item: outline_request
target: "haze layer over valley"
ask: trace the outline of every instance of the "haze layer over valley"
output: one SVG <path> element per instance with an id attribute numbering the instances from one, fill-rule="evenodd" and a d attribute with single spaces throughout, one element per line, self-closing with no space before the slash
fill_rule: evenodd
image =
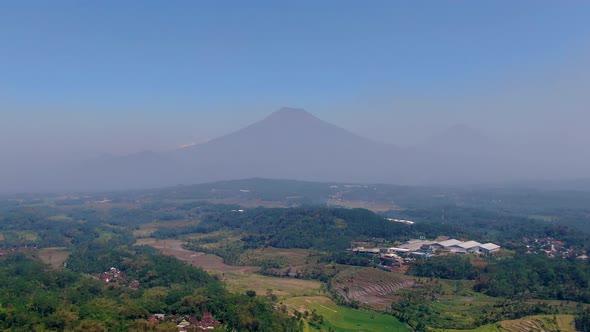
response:
<path id="1" fill-rule="evenodd" d="M 456 125 L 412 147 L 403 147 L 379 142 L 363 137 L 319 119 L 305 110 L 285 107 L 274 112 L 262 120 L 229 134 L 204 142 L 161 152 L 146 151 L 117 157 L 107 156 L 59 165 L 44 165 L 20 178 L 4 175 L 5 190 L 103 190 L 154 187 L 256 177 L 305 180 L 420 185 L 467 185 L 482 184 L 493 185 L 532 181 L 542 178 L 556 180 L 586 176 L 585 172 L 575 172 L 586 165 L 582 152 L 579 158 L 571 154 L 567 165 L 563 163 L 568 159 L 550 157 L 564 154 L 555 150 L 535 151 L 521 143 L 503 144 L 466 125 Z M 570 167 L 573 159 L 576 167 Z"/>

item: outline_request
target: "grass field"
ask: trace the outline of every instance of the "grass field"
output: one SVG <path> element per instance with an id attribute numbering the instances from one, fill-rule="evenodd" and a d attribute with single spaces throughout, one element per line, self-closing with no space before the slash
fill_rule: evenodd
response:
<path id="1" fill-rule="evenodd" d="M 303 265 L 314 259 L 313 258 L 317 255 L 317 251 L 302 249 L 282 249 L 278 248 L 268 247 L 267 248 L 255 249 L 251 249 L 244 252 L 242 256 L 242 260 L 248 262 L 251 264 L 270 259 L 278 259 L 286 265 L 289 266 L 296 266 Z"/>
<path id="2" fill-rule="evenodd" d="M 272 290 L 272 294 L 276 295 L 279 299 L 285 299 L 296 296 L 317 295 L 322 294 L 321 285 L 318 281 L 290 278 L 282 278 L 265 276 L 253 273 L 226 272 L 224 273 L 212 273 L 220 276 L 226 283 L 229 290 L 238 293 L 243 293 L 249 290 L 254 290 L 257 295 L 265 295 L 270 288 Z"/>
<path id="3" fill-rule="evenodd" d="M 327 297 L 321 296 L 307 296 L 303 297 L 295 297 L 282 301 L 288 308 L 302 312 L 306 311 L 310 312 L 314 310 L 318 314 L 324 317 L 324 324 L 319 324 L 319 329 L 312 324 L 306 323 L 304 331 L 327 331 L 331 329 L 338 332 L 353 332 L 362 331 L 366 332 L 395 331 L 409 331 L 408 327 L 392 316 L 382 313 L 357 310 L 337 305 Z"/>
<path id="4" fill-rule="evenodd" d="M 25 241 L 32 242 L 37 241 L 39 238 L 38 234 L 36 232 L 30 231 L 15 231 L 16 237 Z"/>
<path id="5" fill-rule="evenodd" d="M 48 247 L 50 248 L 45 248 L 38 251 L 38 255 L 41 260 L 46 264 L 50 265 L 53 267 L 62 267 L 64 263 L 70 255 L 69 251 L 65 248 L 61 247 Z"/>

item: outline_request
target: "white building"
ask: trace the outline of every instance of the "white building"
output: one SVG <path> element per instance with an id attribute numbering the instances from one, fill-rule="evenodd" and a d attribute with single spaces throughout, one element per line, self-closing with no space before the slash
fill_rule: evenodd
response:
<path id="1" fill-rule="evenodd" d="M 486 244 L 482 244 L 479 248 L 480 248 L 480 252 L 489 254 L 490 253 L 496 252 L 500 250 L 501 247 L 500 246 L 493 243 L 484 243 Z"/>
<path id="2" fill-rule="evenodd" d="M 468 242 L 464 242 L 458 245 L 457 246 L 463 249 L 467 252 L 479 252 L 482 245 L 482 244 L 476 241 L 466 241 Z"/>
<path id="3" fill-rule="evenodd" d="M 451 239 L 447 240 L 435 243 L 435 245 L 439 246 L 443 248 L 447 248 L 447 249 L 453 246 L 459 245 L 459 244 L 463 243 L 462 241 L 455 239 Z"/>

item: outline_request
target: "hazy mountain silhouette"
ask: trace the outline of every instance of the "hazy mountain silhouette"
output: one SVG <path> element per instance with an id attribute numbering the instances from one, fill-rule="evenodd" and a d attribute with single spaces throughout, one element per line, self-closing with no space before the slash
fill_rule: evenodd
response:
<path id="1" fill-rule="evenodd" d="M 122 157 L 98 159 L 66 174 L 67 179 L 60 183 L 74 183 L 74 187 L 81 189 L 113 189 L 140 188 L 256 177 L 320 181 L 335 181 L 410 184 L 470 184 L 517 179 L 515 163 L 511 161 L 506 149 L 476 130 L 464 125 L 457 125 L 428 139 L 424 143 L 410 149 L 403 149 L 393 145 L 373 141 L 321 120 L 302 109 L 282 108 L 264 119 L 240 130 L 204 143 L 162 153 L 147 151 Z"/>
<path id="2" fill-rule="evenodd" d="M 299 179 L 325 181 L 348 179 L 346 181 L 370 181 L 375 179 L 374 172 L 381 168 L 377 166 L 401 151 L 397 147 L 372 141 L 321 120 L 301 109 L 283 108 L 264 119 L 238 131 L 203 144 L 180 150 L 175 157 L 182 168 L 179 172 L 195 182 L 233 178 L 262 177 Z"/>

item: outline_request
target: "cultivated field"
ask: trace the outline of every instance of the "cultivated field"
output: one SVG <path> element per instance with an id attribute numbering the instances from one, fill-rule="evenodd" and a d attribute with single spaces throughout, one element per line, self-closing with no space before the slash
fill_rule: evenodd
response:
<path id="1" fill-rule="evenodd" d="M 238 292 L 244 292 L 248 290 L 254 290 L 259 295 L 265 295 L 270 288 L 273 294 L 281 298 L 293 296 L 297 296 L 319 294 L 321 286 L 319 282 L 308 280 L 289 278 L 281 278 L 264 276 L 255 273 L 260 268 L 253 266 L 233 266 L 223 263 L 223 259 L 219 256 L 201 253 L 188 250 L 182 248 L 183 241 L 169 239 L 163 240 L 159 240 L 151 238 L 146 238 L 137 240 L 136 245 L 148 245 L 160 250 L 163 254 L 173 256 L 192 265 L 200 267 L 214 275 L 218 275 L 223 280 L 227 283 L 229 289 Z"/>
<path id="2" fill-rule="evenodd" d="M 469 330 L 436 330 L 442 332 L 532 332 L 574 332 L 576 331 L 573 325 L 574 315 L 541 315 L 539 316 L 531 316 L 516 320 L 512 320 L 502 321 L 497 323 L 485 325 L 475 329 Z"/>
<path id="3" fill-rule="evenodd" d="M 63 267 L 65 262 L 70 254 L 66 248 L 60 247 L 48 247 L 50 248 L 45 248 L 38 251 L 38 255 L 41 260 L 46 264 L 50 265 L 53 267 Z"/>
<path id="4" fill-rule="evenodd" d="M 135 245 L 147 245 L 159 250 L 165 255 L 173 256 L 180 260 L 192 265 L 200 267 L 209 272 L 227 272 L 250 273 L 257 271 L 260 268 L 251 266 L 233 266 L 225 264 L 220 256 L 196 252 L 182 248 L 183 241 L 174 239 L 164 239 L 144 238 L 137 241 Z"/>
<path id="5" fill-rule="evenodd" d="M 323 331 L 331 330 L 339 332 L 352 332 L 363 331 L 367 332 L 394 331 L 409 331 L 406 325 L 402 323 L 394 317 L 388 314 L 358 310 L 336 305 L 333 301 L 326 297 L 322 296 L 307 296 L 303 297 L 295 297 L 282 301 L 288 308 L 304 313 L 305 311 L 310 312 L 314 311 L 324 317 L 324 323 L 315 325 L 313 328 L 309 322 L 305 325 L 305 331 L 318 331 L 317 326 Z"/>
<path id="6" fill-rule="evenodd" d="M 259 295 L 265 295 L 269 290 L 280 299 L 284 299 L 296 296 L 317 295 L 321 294 L 321 285 L 318 281 L 290 278 L 284 278 L 265 276 L 253 273 L 244 273 L 227 272 L 223 273 L 212 273 L 218 275 L 228 284 L 228 289 L 234 292 L 244 293 L 248 290 L 254 290 Z"/>
<path id="7" fill-rule="evenodd" d="M 289 266 L 300 266 L 316 260 L 317 252 L 312 250 L 300 249 L 286 249 L 267 247 L 268 248 L 255 249 L 251 249 L 244 252 L 241 258 L 243 261 L 252 263 L 272 259 L 277 259 Z"/>
<path id="8" fill-rule="evenodd" d="M 342 271 L 334 279 L 332 285 L 335 290 L 348 301 L 357 301 L 362 304 L 364 304 L 376 309 L 382 310 L 391 304 L 395 297 L 394 293 L 400 289 L 411 288 L 415 282 L 413 278 L 394 272 L 388 272 L 373 268 L 359 268 Z"/>

